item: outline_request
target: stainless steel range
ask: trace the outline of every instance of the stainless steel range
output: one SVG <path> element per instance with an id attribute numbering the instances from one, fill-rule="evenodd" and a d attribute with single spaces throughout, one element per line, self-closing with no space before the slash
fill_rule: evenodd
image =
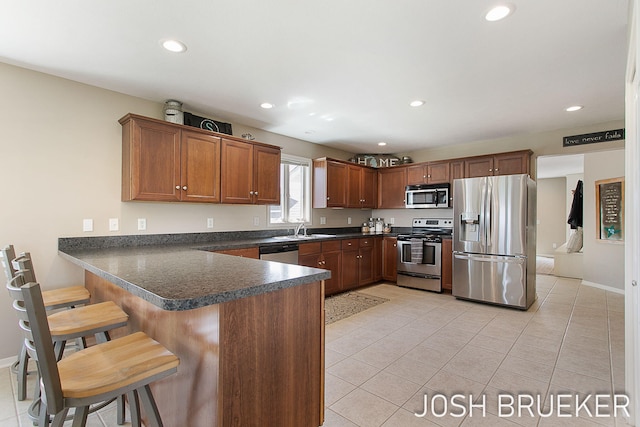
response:
<path id="1" fill-rule="evenodd" d="M 438 292 L 442 291 L 441 279 L 442 267 L 441 261 L 442 257 L 442 238 L 450 238 L 453 230 L 453 220 L 446 218 L 414 218 L 412 222 L 412 233 L 398 235 L 397 282 L 399 286 L 414 288 Z"/>

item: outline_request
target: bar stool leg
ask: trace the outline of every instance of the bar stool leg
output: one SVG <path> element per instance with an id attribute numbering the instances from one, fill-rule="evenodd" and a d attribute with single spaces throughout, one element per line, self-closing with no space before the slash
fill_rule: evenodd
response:
<path id="1" fill-rule="evenodd" d="M 143 407 L 149 419 L 150 426 L 160 427 L 164 427 L 156 404 L 154 399 L 149 385 L 146 385 L 136 390 L 142 402 Z"/>
<path id="2" fill-rule="evenodd" d="M 141 423 L 140 408 L 138 396 L 135 390 L 133 390 L 127 393 L 127 397 L 129 404 L 129 408 L 131 416 L 131 423 L 132 427 L 141 427 Z M 124 416 L 124 410 L 123 413 Z"/>
<path id="3" fill-rule="evenodd" d="M 82 406 L 84 407 L 79 407 L 75 409 L 74 417 L 73 418 L 72 427 L 85 427 L 88 414 L 89 410 L 89 406 Z"/>
<path id="4" fill-rule="evenodd" d="M 23 402 L 26 398 L 26 388 L 28 369 L 28 363 L 29 357 L 25 345 L 23 344 L 20 351 L 18 362 L 16 376 L 17 374 L 18 392 L 18 400 Z"/>

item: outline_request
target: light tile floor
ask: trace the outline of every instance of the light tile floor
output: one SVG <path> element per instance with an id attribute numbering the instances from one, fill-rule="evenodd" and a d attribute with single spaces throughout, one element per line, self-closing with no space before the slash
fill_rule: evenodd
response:
<path id="1" fill-rule="evenodd" d="M 624 426 L 622 417 L 585 417 L 586 411 L 582 408 L 577 419 L 575 407 L 568 408 L 563 412 L 572 417 L 499 417 L 497 394 L 539 395 L 543 413 L 550 411 L 550 396 L 565 393 L 584 399 L 594 393 L 610 394 L 624 392 L 624 296 L 581 285 L 578 280 L 539 275 L 537 279 L 538 300 L 527 312 L 456 300 L 453 296 L 402 288 L 389 284 L 382 284 L 363 289 L 362 292 L 391 299 L 390 301 L 327 326 L 326 335 L 325 427 L 490 426 Z M 15 398 L 15 380 L 7 368 L 0 370 L 0 427 L 32 426 L 26 411 L 31 401 L 18 402 Z M 415 417 L 414 412 L 423 413 L 425 393 L 430 398 L 437 393 L 450 397 L 457 392 L 478 399 L 485 398 L 485 417 L 479 409 L 473 409 L 472 417 L 434 416 L 445 411 L 438 397 L 436 407 L 424 417 Z M 88 427 L 115 427 L 115 404 L 89 417 Z M 458 414 L 460 409 L 449 404 L 448 410 Z M 593 400 L 586 400 L 594 413 Z"/>
<path id="2" fill-rule="evenodd" d="M 401 288 L 387 283 L 366 288 L 362 292 L 390 299 L 390 301 L 326 327 L 325 427 L 501 426 L 625 426 L 624 418 L 610 416 L 609 406 L 599 413 L 607 417 L 589 417 L 585 407 L 575 408 L 576 396 L 595 416 L 595 397 L 587 398 L 588 394 L 605 394 L 624 393 L 624 296 L 581 285 L 579 280 L 537 275 L 538 299 L 528 312 L 457 300 L 453 296 Z M 553 416 L 539 416 L 534 403 L 532 417 L 525 409 L 522 416 L 506 417 L 512 407 L 505 396 L 502 412 L 498 410 L 499 394 L 509 394 L 528 403 L 528 395 L 540 399 L 540 412 Z M 442 399 L 438 396 L 423 418 L 414 415 L 424 413 L 425 393 L 429 401 L 434 395 L 450 397 L 457 393 L 467 396 L 455 401 L 466 406 L 467 416 L 458 417 L 444 414 L 459 414 L 463 410 L 449 401 L 446 411 Z M 477 405 L 469 417 L 469 394 Z M 564 406 L 559 413 L 557 404 L 559 394 L 571 396 L 559 398 Z M 609 405 L 611 400 L 606 398 L 601 401 Z M 481 406 L 487 410 L 483 417 Z"/>

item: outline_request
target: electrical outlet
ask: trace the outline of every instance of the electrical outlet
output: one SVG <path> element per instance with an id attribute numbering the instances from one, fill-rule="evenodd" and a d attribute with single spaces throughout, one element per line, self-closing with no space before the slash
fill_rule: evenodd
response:
<path id="1" fill-rule="evenodd" d="M 352 218 L 350 217 L 347 218 L 347 223 L 350 224 L 352 224 Z"/>
<path id="2" fill-rule="evenodd" d="M 137 222 L 138 226 L 138 230 L 143 231 L 141 230 L 146 230 L 147 225 L 146 223 L 146 219 L 144 218 L 138 218 Z"/>
<path id="3" fill-rule="evenodd" d="M 93 219 L 83 219 L 83 231 L 86 232 L 92 232 L 93 230 Z"/>
<path id="4" fill-rule="evenodd" d="M 118 218 L 110 218 L 109 221 L 109 231 L 118 231 L 119 229 L 119 222 Z"/>
<path id="5" fill-rule="evenodd" d="M 207 218 L 207 228 L 213 228 L 214 226 L 214 219 L 212 218 Z"/>
<path id="6" fill-rule="evenodd" d="M 389 224 L 395 224 L 395 218 L 393 217 L 392 216 L 389 220 Z"/>
<path id="7" fill-rule="evenodd" d="M 260 218 L 256 216 L 256 217 L 253 218 L 253 225 L 255 226 L 259 226 L 260 224 Z"/>
<path id="8" fill-rule="evenodd" d="M 557 243 L 553 243 L 552 246 L 553 249 L 556 249 L 557 247 Z"/>
<path id="9" fill-rule="evenodd" d="M 320 223 L 321 225 L 325 225 L 326 223 L 326 217 L 322 216 L 320 218 Z"/>

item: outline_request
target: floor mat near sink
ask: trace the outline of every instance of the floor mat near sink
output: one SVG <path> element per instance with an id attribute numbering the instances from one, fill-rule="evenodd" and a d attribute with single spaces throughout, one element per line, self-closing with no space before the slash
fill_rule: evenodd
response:
<path id="1" fill-rule="evenodd" d="M 370 308 L 390 300 L 358 292 L 349 292 L 325 298 L 325 324 L 330 324 L 358 313 Z"/>

